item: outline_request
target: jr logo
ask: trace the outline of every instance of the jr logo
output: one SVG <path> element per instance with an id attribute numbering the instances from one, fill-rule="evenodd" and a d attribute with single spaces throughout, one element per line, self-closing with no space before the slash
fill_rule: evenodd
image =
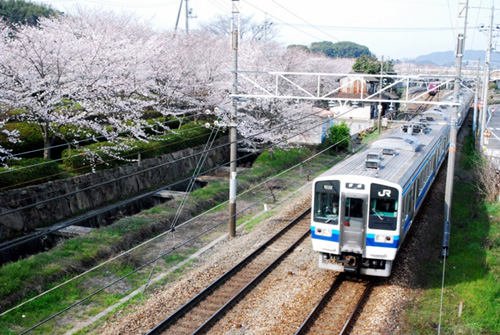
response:
<path id="1" fill-rule="evenodd" d="M 384 190 L 378 192 L 378 196 L 383 197 L 385 196 L 390 197 L 391 195 L 391 190 L 384 189 Z"/>

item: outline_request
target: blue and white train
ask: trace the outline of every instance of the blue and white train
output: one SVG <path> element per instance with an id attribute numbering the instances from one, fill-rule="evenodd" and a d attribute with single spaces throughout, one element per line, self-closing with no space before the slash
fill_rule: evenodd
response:
<path id="1" fill-rule="evenodd" d="M 439 105 L 429 109 L 405 124 L 400 128 L 373 142 L 370 147 L 341 162 L 314 180 L 311 222 L 312 248 L 319 253 L 319 267 L 336 271 L 386 277 L 390 275 L 394 260 L 449 149 L 450 123 L 454 106 Z M 457 123 L 460 127 L 470 107 L 473 96 L 470 90 L 462 89 L 459 98 L 460 103 Z M 453 96 L 449 95 L 447 100 L 452 102 Z"/>

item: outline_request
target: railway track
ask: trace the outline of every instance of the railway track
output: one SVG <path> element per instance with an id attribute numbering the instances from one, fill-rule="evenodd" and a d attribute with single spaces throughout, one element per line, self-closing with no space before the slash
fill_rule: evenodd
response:
<path id="1" fill-rule="evenodd" d="M 295 335 L 312 334 L 349 334 L 367 298 L 375 280 L 373 279 L 351 279 L 346 277 L 344 273 L 340 273 L 336 278 L 327 292 L 323 296 L 319 302 L 302 324 Z"/>
<path id="2" fill-rule="evenodd" d="M 226 313 L 256 285 L 265 277 L 310 233 L 310 209 L 307 209 L 293 220 L 284 228 L 236 266 L 220 277 L 205 289 L 160 323 L 148 333 L 152 335 L 163 334 L 200 334 L 205 332 L 219 319 Z"/>

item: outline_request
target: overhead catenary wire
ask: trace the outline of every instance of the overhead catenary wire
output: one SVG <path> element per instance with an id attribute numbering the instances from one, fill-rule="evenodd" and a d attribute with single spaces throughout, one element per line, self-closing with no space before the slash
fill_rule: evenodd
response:
<path id="1" fill-rule="evenodd" d="M 223 5 L 217 1 L 215 0 L 209 0 L 209 2 L 210 2 L 216 7 L 220 10 L 221 10 L 221 13 L 227 13 L 227 9 L 226 7 L 228 6 Z"/>
<path id="2" fill-rule="evenodd" d="M 48 199 L 16 209 L 12 211 L 0 213 L 0 217 L 9 214 L 22 210 L 34 207 L 34 206 L 46 203 L 52 201 L 81 192 L 86 191 L 92 189 L 92 187 L 87 187 L 83 188 L 79 188 L 77 191 L 68 192 L 63 195 L 60 195 L 50 199 Z M 180 159 L 160 164 L 155 167 L 152 167 L 131 173 L 131 174 L 122 176 L 117 178 L 93 185 L 93 187 L 98 187 L 106 185 L 116 181 L 120 180 L 146 172 L 150 171 L 181 160 L 193 157 L 192 155 Z M 321 110 L 316 113 L 310 114 L 298 119 L 288 121 L 277 125 L 271 128 L 255 134 L 251 136 L 247 137 L 247 139 L 253 138 L 261 135 L 284 126 L 288 124 L 300 121 L 317 114 L 321 113 Z M 215 150 L 221 148 L 229 144 L 224 144 L 218 146 L 212 149 Z M 40 196 L 40 194 L 22 199 L 26 200 Z M 97 180 L 97 181 L 106 179 L 103 176 L 102 178 Z M 238 143 L 240 143 L 245 140 L 239 140 Z M 2 204 L 2 206 L 9 205 L 7 204 Z M 78 188 L 82 185 L 77 185 Z M 92 181 L 96 183 L 96 180 Z M 51 191 L 46 193 L 52 193 Z M 197 154 L 202 154 L 201 152 Z"/>
<path id="3" fill-rule="evenodd" d="M 65 225 L 60 225 L 53 229 L 49 229 L 43 232 L 18 242 L 9 245 L 5 247 L 0 249 L 1 251 L 15 247 L 27 242 L 38 239 L 41 236 L 49 234 L 66 227 L 75 223 L 71 220 Z M 133 198 L 127 202 L 134 201 L 137 199 L 151 196 L 156 193 L 161 189 L 165 189 L 190 181 L 191 177 L 183 179 L 162 187 L 162 188 L 147 192 L 137 197 Z M 196 176 L 197 177 L 207 174 L 229 164 L 229 162 L 222 165 L 218 165 L 201 173 Z M 317 124 L 306 130 L 303 132 L 306 132 L 326 122 L 327 121 L 322 121 Z M 243 160 L 253 155 L 253 153 L 250 153 L 239 158 L 236 160 Z M 295 122 L 301 120 L 303 120 L 313 115 L 308 115 L 300 119 L 291 121 L 289 122 Z M 99 215 L 106 211 L 96 211 L 95 216 Z M 126 205 L 127 201 L 125 201 L 118 204 L 119 206 Z M 255 134 L 252 136 L 256 136 L 271 130 L 266 130 L 261 133 Z M 272 146 L 269 145 L 261 149 L 264 150 Z M 299 133 L 294 136 L 300 135 L 303 133 Z M 275 128 L 280 126 L 279 125 L 271 129 L 275 129 Z M 228 142 L 225 146 L 229 146 Z M 221 145 L 216 148 L 222 147 Z M 344 112 L 347 113 L 348 111 Z M 276 143 L 279 144 L 280 142 Z M 39 203 L 35 204 L 38 205 Z"/>
<path id="4" fill-rule="evenodd" d="M 62 147 L 66 147 L 70 145 L 77 147 L 81 143 L 90 141 L 99 142 L 98 139 L 104 139 L 106 138 L 105 134 L 100 136 L 93 136 L 89 138 L 85 138 L 77 141 L 76 140 L 61 144 L 51 146 L 32 150 L 18 153 L 12 155 L 12 157 L 17 157 L 31 154 L 47 150 L 48 149 L 53 149 Z M 182 117 L 188 119 L 193 118 L 204 115 L 204 113 L 198 113 Z M 1 174 L 10 172 L 12 170 L 1 171 L 0 174 Z M 150 129 L 155 127 L 157 125 L 153 125 L 151 126 L 145 128 Z M 69 157 L 74 157 L 73 155 Z M 153 137 L 152 139 L 154 139 L 154 135 Z M 195 129 L 197 128 L 192 128 Z M 35 166 L 37 165 L 32 165 Z"/>
<path id="5" fill-rule="evenodd" d="M 126 2 L 120 2 L 101 0 L 84 0 L 85 2 L 103 5 L 120 7 L 139 8 L 155 8 L 173 6 L 171 5 L 177 4 L 177 0 L 165 1 L 154 2 L 146 3 L 142 2 L 139 4 L 130 3 Z"/>
<path id="6" fill-rule="evenodd" d="M 177 224 L 179 218 L 183 210 L 188 198 L 190 193 L 195 185 L 195 181 L 196 177 L 201 171 L 205 163 L 208 153 L 216 139 L 220 128 L 218 127 L 216 128 L 214 127 L 207 141 L 203 150 L 205 153 L 199 159 L 197 165 L 194 170 L 191 178 L 181 201 L 177 208 L 174 218 L 170 225 L 170 229 L 174 230 Z M 152 267 L 146 283 L 144 288 L 148 287 L 155 268 L 153 265 Z M 164 252 L 164 245 L 161 249 L 160 254 Z M 166 245 L 166 239 L 164 243 Z M 175 244 L 175 238 L 174 241 Z"/>
<path id="7" fill-rule="evenodd" d="M 247 2 L 245 3 L 256 9 L 264 13 L 265 13 L 274 19 L 282 23 L 283 24 L 288 26 L 304 34 L 317 40 L 322 40 L 322 38 L 315 36 L 304 30 L 298 28 L 284 21 L 264 10 L 256 6 L 249 2 Z"/>
<path id="8" fill-rule="evenodd" d="M 50 229 L 44 232 L 18 242 L 9 245 L 4 248 L 0 249 L 0 251 L 14 247 L 20 245 L 29 241 L 37 239 L 41 236 L 49 234 L 53 232 L 74 224 L 75 223 L 71 220 L 65 225 L 60 225 L 54 229 Z M 160 189 L 164 189 L 178 185 L 190 180 L 191 176 L 163 187 Z M 148 192 L 130 200 L 131 201 L 135 201 L 135 199 L 147 197 L 152 195 L 158 192 L 158 189 Z M 200 174 L 195 177 L 198 177 L 207 174 L 220 168 L 221 164 L 207 170 Z M 327 121 L 322 121 L 317 124 L 306 130 L 303 132 L 306 132 L 317 127 L 326 122 Z M 253 153 L 251 153 L 238 158 L 238 160 L 242 160 L 253 155 Z M 126 205 L 127 201 L 118 204 L 119 206 Z M 267 148 L 272 147 L 272 144 L 261 149 L 264 150 Z M 289 138 L 291 138 L 303 134 L 299 133 Z M 94 215 L 99 215 L 102 213 L 98 211 Z M 229 164 L 228 161 L 224 166 Z"/>
<path id="9" fill-rule="evenodd" d="M 14 213 L 22 210 L 27 209 L 56 200 L 60 199 L 64 197 L 76 194 L 82 192 L 87 191 L 95 187 L 99 187 L 121 180 L 137 175 L 141 173 L 148 172 L 157 168 L 180 161 L 180 160 L 190 158 L 197 155 L 190 155 L 190 156 L 169 162 L 161 164 L 151 168 L 134 172 L 128 175 L 125 175 L 111 180 L 107 180 L 106 182 L 93 185 L 90 187 L 80 188 L 76 190 L 71 192 L 67 192 L 63 195 L 61 195 L 25 206 L 20 208 L 19 207 L 13 210 L 6 212 L 0 213 L 0 217 L 6 215 Z M 318 114 L 322 112 L 321 110 L 319 111 L 305 116 L 298 119 L 287 121 L 289 122 L 284 122 L 271 128 L 255 134 L 246 138 L 248 139 L 259 136 L 266 133 L 284 126 L 290 123 L 294 123 L 303 120 L 307 119 L 307 118 Z M 230 144 L 224 144 L 216 147 L 215 146 L 214 150 L 224 147 Z M 40 196 L 40 194 L 32 196 L 28 198 L 23 198 L 23 200 L 26 200 Z M 105 179 L 104 177 L 97 180 L 93 180 L 94 184 L 97 181 Z M 239 140 L 238 143 L 239 143 L 245 140 Z M 52 193 L 54 192 L 48 192 L 45 194 Z M 169 186 L 178 184 L 175 183 Z M 347 111 L 342 114 L 348 113 Z M 203 154 L 201 152 L 197 154 Z M 8 204 L 3 204 L 4 206 Z M 78 187 L 81 185 L 77 185 Z"/>
<path id="10" fill-rule="evenodd" d="M 19 245 L 28 241 L 36 239 L 45 234 L 45 235 L 57 230 L 61 229 L 72 224 L 73 221 L 69 220 L 71 221 L 65 225 L 59 226 L 54 229 L 50 229 L 46 231 L 41 234 L 38 234 L 22 241 L 10 245 L 2 249 L 2 250 L 10 248 Z M 146 193 L 138 197 L 132 199 L 131 202 L 135 199 L 151 196 L 159 190 L 155 190 Z M 182 183 L 190 180 L 188 179 L 181 180 L 167 186 L 164 186 L 163 189 Z M 277 126 L 268 130 L 264 130 L 263 132 L 255 134 L 249 137 L 257 136 L 263 133 L 270 131 L 283 125 L 287 122 Z M 289 122 L 293 122 L 305 119 L 313 115 L 307 115 L 303 117 Z M 203 174 L 206 174 L 219 168 L 219 165 L 213 168 L 204 172 Z M 325 121 L 321 121 L 321 122 L 311 128 L 304 131 L 305 132 L 317 126 L 321 125 Z M 254 154 L 250 154 L 239 158 L 238 160 L 244 159 L 249 156 Z M 100 215 L 98 214 L 103 211 L 98 211 L 95 215 Z M 118 205 L 124 205 L 124 201 Z M 294 136 L 302 134 L 300 133 Z M 320 113 L 321 111 L 317 112 Z M 344 112 L 347 113 L 348 111 Z M 39 203 L 35 204 L 38 205 Z"/>
<path id="11" fill-rule="evenodd" d="M 67 311 L 84 302 L 101 292 L 151 264 L 163 257 L 195 240 L 216 228 L 230 219 L 225 219 L 215 225 L 192 238 L 187 240 L 176 247 L 175 246 L 148 262 L 140 266 L 129 273 L 119 278 L 114 281 L 64 309 L 56 313 L 21 333 L 24 334 L 51 320 Z M 1 316 L 10 312 L 60 287 L 90 272 L 95 270 L 100 267 L 127 254 L 136 249 L 160 237 L 173 231 L 175 229 L 171 228 L 171 229 L 117 256 L 77 276 L 51 289 L 0 314 Z M 281 172 L 277 175 L 268 179 L 271 180 L 289 171 L 314 158 L 349 138 L 347 137 L 338 142 L 317 153 L 316 153 L 307 159 L 286 170 Z M 268 196 L 260 200 L 237 213 L 236 214 L 238 215 L 262 202 L 263 201 L 268 199 L 271 195 Z M 194 220 L 212 211 L 215 208 L 211 208 L 198 216 L 187 221 L 181 225 L 178 226 L 177 229 Z M 239 194 L 238 197 L 249 192 L 255 188 L 265 183 L 265 181 Z M 215 207 L 216 208 L 221 206 L 227 203 L 227 201 Z M 294 180 L 288 184 L 290 185 L 296 182 Z M 302 177 L 300 175 L 297 179 Z"/>
<path id="12" fill-rule="evenodd" d="M 280 4 L 276 1 L 275 0 L 271 0 L 271 1 L 291 14 L 305 23 L 310 27 L 312 27 L 336 41 L 339 41 L 339 39 L 327 33 L 315 25 L 307 21 L 300 16 L 294 13 L 284 6 Z"/>
<path id="13" fill-rule="evenodd" d="M 93 163 L 69 170 L 62 171 L 58 173 L 50 175 L 45 176 L 16 184 L 7 186 L 0 189 L 0 191 L 7 190 L 5 189 L 15 188 L 20 186 L 50 178 L 53 178 L 67 173 L 76 172 L 80 170 L 98 166 L 104 164 L 109 164 L 109 163 L 121 160 L 126 160 L 127 157 L 137 156 L 137 153 L 132 153 L 127 155 L 116 157 L 110 160 Z M 155 150 L 178 144 L 194 139 L 200 138 L 205 136 L 208 134 L 203 134 L 188 138 L 182 140 L 157 147 L 148 149 L 141 152 L 142 153 L 146 153 Z M 41 163 L 19 168 L 3 172 L 15 172 L 20 170 L 24 168 L 28 168 L 46 164 L 57 161 L 63 160 L 64 158 L 60 159 Z M 206 126 L 201 126 L 185 130 L 186 132 L 202 128 Z M 77 157 L 86 155 L 86 153 L 80 153 L 80 154 L 69 156 L 70 157 Z M 41 195 L 38 193 L 37 197 Z M 172 133 L 176 134 L 175 131 Z M 29 199 L 30 197 L 24 199 Z M 178 133 L 185 132 L 183 131 Z"/>
<path id="14" fill-rule="evenodd" d="M 112 162 L 118 161 L 131 156 L 137 156 L 137 153 L 133 153 L 128 155 L 123 156 L 120 158 L 116 158 L 87 165 L 83 166 L 73 169 L 64 171 L 51 175 L 49 175 L 27 181 L 12 185 L 6 186 L 0 189 L 0 191 L 16 188 L 25 185 L 29 184 L 34 182 L 41 181 L 52 178 L 69 173 L 78 171 L 92 167 L 95 167 L 104 164 L 108 164 Z M 200 138 L 208 135 L 206 134 L 200 135 L 162 146 L 154 148 L 149 149 L 141 152 L 143 153 L 174 145 L 185 142 L 190 140 Z M 46 194 L 53 193 L 53 191 L 48 191 L 43 193 L 40 193 L 23 198 L 22 200 L 27 200 L 39 197 Z M 104 175 L 102 178 L 87 181 L 86 184 L 88 184 L 100 180 L 107 179 Z M 75 157 L 85 155 L 84 153 L 78 155 L 72 156 Z M 74 186 L 77 187 L 81 187 L 82 183 Z"/>
<path id="15" fill-rule="evenodd" d="M 445 27 L 447 26 L 435 27 L 379 27 L 367 26 L 363 27 L 357 26 L 340 26 L 320 25 L 315 26 L 324 30 L 347 31 L 372 32 L 393 32 L 397 33 L 404 32 L 411 32 L 434 31 L 446 31 L 450 30 L 454 31 L 456 29 L 453 27 Z M 299 27 L 307 27 L 310 25 L 302 24 L 290 24 Z"/>

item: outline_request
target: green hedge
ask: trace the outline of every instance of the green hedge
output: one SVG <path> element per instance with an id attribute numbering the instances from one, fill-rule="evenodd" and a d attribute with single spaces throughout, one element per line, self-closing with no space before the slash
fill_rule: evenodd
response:
<path id="1" fill-rule="evenodd" d="M 117 166 L 129 163 L 128 159 L 136 159 L 140 151 L 142 159 L 151 158 L 156 156 L 181 150 L 190 147 L 206 143 L 211 130 L 204 127 L 200 124 L 189 123 L 183 126 L 179 129 L 166 135 L 157 136 L 155 141 L 144 142 L 137 140 L 125 142 L 133 148 L 126 151 L 119 152 L 115 150 L 116 144 L 109 142 L 96 143 L 80 148 L 71 150 L 71 154 L 67 149 L 62 152 L 63 163 L 68 169 L 75 170 L 82 173 L 91 171 L 92 158 L 90 152 L 100 157 L 100 158 L 107 163 L 99 164 L 99 160 L 95 160 L 95 169 L 98 170 Z M 116 159 L 113 155 L 123 158 L 124 159 Z M 111 150 L 113 154 L 106 153 L 106 151 Z M 105 146 L 108 150 L 102 150 Z"/>
<path id="2" fill-rule="evenodd" d="M 0 132 L 0 146 L 12 150 L 13 154 L 22 153 L 44 148 L 43 137 L 39 125 L 31 122 L 10 122 L 5 125 L 5 129 L 10 131 L 19 130 L 19 137 L 20 141 L 13 143 L 8 140 L 6 135 Z M 79 130 L 73 126 L 62 126 L 58 131 L 65 136 L 65 141 L 58 137 L 53 141 L 52 146 L 64 144 L 72 141 L 82 139 L 78 136 Z M 60 153 L 63 149 L 61 148 L 56 148 L 52 149 L 52 158 L 59 157 Z M 43 155 L 43 151 L 41 149 L 40 151 L 26 155 L 22 155 L 25 157 L 39 157 Z M 94 134 L 94 136 L 98 136 L 98 134 Z"/>
<path id="3" fill-rule="evenodd" d="M 25 186 L 62 178 L 66 176 L 60 173 L 63 171 L 56 162 L 41 158 L 31 158 L 27 159 L 22 159 L 18 161 L 12 160 L 7 162 L 9 169 L 5 168 L 0 168 L 0 188 L 18 185 L 21 184 Z"/>
<path id="4" fill-rule="evenodd" d="M 5 148 L 13 150 L 14 154 L 30 151 L 39 148 L 43 148 L 43 138 L 39 126 L 34 123 L 20 122 L 14 122 L 10 123 L 7 123 L 4 128 L 10 131 L 19 130 L 19 137 L 20 141 L 16 143 L 9 142 L 6 135 L 2 133 L 0 135 L 0 145 Z"/>
<path id="5" fill-rule="evenodd" d="M 42 134 L 38 124 L 31 122 L 10 122 L 5 125 L 5 129 L 10 131 L 19 130 L 19 140 L 16 144 L 9 141 L 4 133 L 0 133 L 0 146 L 12 150 L 13 154 L 22 153 L 38 149 L 42 149 L 44 146 Z M 158 123 L 165 124 L 171 129 L 177 129 L 182 122 L 188 122 L 188 118 L 169 117 L 167 121 L 161 116 L 156 118 L 148 118 L 147 122 L 151 128 L 144 129 L 148 135 L 155 135 L 154 129 L 160 128 L 154 126 Z M 55 138 L 53 146 L 64 144 L 69 142 L 82 140 L 86 138 L 79 129 L 70 125 L 60 127 L 59 132 L 64 136 L 65 141 L 58 137 Z M 60 157 L 60 154 L 65 148 L 53 148 L 51 157 L 56 158 Z M 41 157 L 44 151 L 39 151 L 23 157 Z M 100 138 L 99 134 L 90 131 L 93 136 Z M 151 116 L 153 112 L 145 113 L 145 118 Z M 86 142 L 82 142 L 82 145 L 92 143 L 90 141 Z"/>

